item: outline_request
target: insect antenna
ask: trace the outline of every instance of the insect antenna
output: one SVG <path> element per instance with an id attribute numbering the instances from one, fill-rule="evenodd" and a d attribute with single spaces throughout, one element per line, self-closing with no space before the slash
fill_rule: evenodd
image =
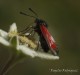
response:
<path id="1" fill-rule="evenodd" d="M 37 17 L 30 15 L 23 12 L 20 12 L 20 14 L 28 16 L 35 18 Z"/>
<path id="2" fill-rule="evenodd" d="M 30 11 L 34 13 L 36 17 L 38 17 L 37 13 L 33 10 L 30 8 L 29 9 Z"/>

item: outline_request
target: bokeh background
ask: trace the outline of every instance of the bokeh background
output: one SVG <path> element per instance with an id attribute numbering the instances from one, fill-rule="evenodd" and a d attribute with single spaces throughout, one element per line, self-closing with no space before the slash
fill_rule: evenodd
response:
<path id="1" fill-rule="evenodd" d="M 73 74 L 78 75 L 80 71 L 79 72 L 80 68 L 80 0 L 0 0 L 0 29 L 2 29 L 6 31 L 8 31 L 10 25 L 14 22 L 17 24 L 18 28 L 19 31 L 23 29 L 29 24 L 34 21 L 34 19 L 29 17 L 24 16 L 18 13 L 21 11 L 24 11 L 32 15 L 33 15 L 32 13 L 28 11 L 29 6 L 30 7 L 34 10 L 36 11 L 40 18 L 44 19 L 48 24 L 49 26 L 49 28 L 48 28 L 50 32 L 56 41 L 56 42 L 58 46 L 60 59 L 58 60 L 46 60 L 38 58 L 34 58 L 26 57 L 24 61 L 19 62 L 15 65 L 8 71 L 6 75 L 39 75 L 56 75 L 54 74 L 60 75 L 64 75 Z M 2 69 L 11 56 L 10 54 L 15 55 L 15 53 L 10 52 L 9 49 L 5 48 L 0 43 L 0 70 L 2 70 Z M 70 73 L 62 72 L 58 73 L 50 72 L 50 69 L 78 69 L 78 72 L 76 73 Z"/>

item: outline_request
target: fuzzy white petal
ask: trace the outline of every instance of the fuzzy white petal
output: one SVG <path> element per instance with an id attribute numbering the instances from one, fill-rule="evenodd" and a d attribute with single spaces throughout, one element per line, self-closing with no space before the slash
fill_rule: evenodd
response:
<path id="1" fill-rule="evenodd" d="M 50 54 L 39 52 L 37 52 L 37 57 L 39 57 L 43 59 L 48 59 L 55 60 L 59 59 L 59 56 L 55 56 Z"/>
<path id="2" fill-rule="evenodd" d="M 0 43 L 6 46 L 10 46 L 10 43 L 6 40 L 4 38 L 0 37 Z"/>
<path id="3" fill-rule="evenodd" d="M 17 28 L 16 23 L 13 23 L 10 27 L 9 33 L 10 32 L 17 32 Z"/>
<path id="4" fill-rule="evenodd" d="M 37 53 L 33 50 L 32 50 L 29 48 L 23 45 L 19 45 L 19 48 L 23 53 L 32 57 L 35 57 L 34 53 L 35 54 Z"/>
<path id="5" fill-rule="evenodd" d="M 7 32 L 2 30 L 1 28 L 0 30 L 0 36 L 4 38 L 7 38 L 8 34 Z"/>

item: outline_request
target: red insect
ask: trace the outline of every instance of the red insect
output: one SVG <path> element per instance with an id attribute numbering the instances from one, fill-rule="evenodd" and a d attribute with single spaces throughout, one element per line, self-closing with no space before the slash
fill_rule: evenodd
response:
<path id="1" fill-rule="evenodd" d="M 35 32 L 37 32 L 39 36 L 39 40 L 41 44 L 42 48 L 44 51 L 44 52 L 48 52 L 50 49 L 51 51 L 54 55 L 58 55 L 59 50 L 58 52 L 56 44 L 53 38 L 47 28 L 48 26 L 44 20 L 38 18 L 37 14 L 30 8 L 28 9 L 33 12 L 36 16 L 37 17 L 29 15 L 22 12 L 19 12 L 22 14 L 35 18 L 35 26 L 31 27 L 33 28 Z"/>

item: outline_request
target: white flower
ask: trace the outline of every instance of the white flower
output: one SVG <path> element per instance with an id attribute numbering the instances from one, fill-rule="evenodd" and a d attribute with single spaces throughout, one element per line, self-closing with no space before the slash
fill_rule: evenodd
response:
<path id="1" fill-rule="evenodd" d="M 17 28 L 16 23 L 13 23 L 10 27 L 9 32 L 3 31 L 4 30 L 0 29 L 0 43 L 6 46 L 11 46 L 12 45 L 13 46 L 12 42 L 14 41 L 14 38 L 17 38 L 15 39 L 16 43 L 15 47 L 19 52 L 19 50 L 23 52 L 23 53 L 32 57 L 38 57 L 44 59 L 48 59 L 55 60 L 59 59 L 59 56 L 54 56 L 54 55 L 42 52 L 36 51 L 35 50 L 30 48 L 23 43 L 24 44 L 20 44 L 20 34 L 19 36 Z M 31 46 L 33 45 L 31 44 L 30 44 Z M 24 41 L 26 41 L 25 39 Z M 26 32 L 26 34 L 27 34 L 27 33 Z M 30 41 L 31 41 L 31 40 L 30 39 Z"/>

